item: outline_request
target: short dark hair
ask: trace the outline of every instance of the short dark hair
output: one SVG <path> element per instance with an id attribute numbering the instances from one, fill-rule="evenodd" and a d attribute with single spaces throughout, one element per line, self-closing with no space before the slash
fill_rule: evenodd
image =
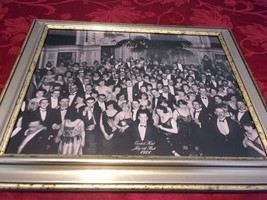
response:
<path id="1" fill-rule="evenodd" d="M 162 110 L 164 112 L 162 113 L 167 113 L 168 112 L 167 107 L 165 107 L 161 105 L 159 105 L 159 107 L 158 105 L 156 109 Z"/>

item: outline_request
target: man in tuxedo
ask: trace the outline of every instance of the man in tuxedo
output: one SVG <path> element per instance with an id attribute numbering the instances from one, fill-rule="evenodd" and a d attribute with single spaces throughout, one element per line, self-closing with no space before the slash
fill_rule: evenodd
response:
<path id="1" fill-rule="evenodd" d="M 53 67 L 51 62 L 50 61 L 46 63 L 45 67 L 40 70 L 40 74 L 42 78 L 44 76 L 47 75 L 48 71 L 52 73 L 53 74 L 55 74 L 55 71 Z"/>
<path id="2" fill-rule="evenodd" d="M 152 109 L 154 109 L 158 106 L 160 105 L 162 98 L 162 96 L 160 94 L 158 89 L 156 88 L 154 89 L 152 89 L 151 92 L 153 96 L 152 101 Z"/>
<path id="3" fill-rule="evenodd" d="M 96 100 L 92 97 L 88 97 L 90 98 L 86 99 L 86 106 L 82 111 L 82 120 L 84 121 L 86 133 L 85 139 L 84 154 L 96 154 L 99 141 L 100 135 L 97 135 L 100 133 L 99 129 L 99 125 L 101 113 L 102 111 L 100 107 L 95 104 Z"/>
<path id="4" fill-rule="evenodd" d="M 23 130 L 23 129 L 19 132 L 13 137 L 11 139 L 8 145 L 6 153 L 30 154 L 48 154 L 49 144 L 48 139 L 49 135 L 46 128 L 42 124 L 39 120 L 33 120 L 29 122 L 27 130 Z"/>
<path id="5" fill-rule="evenodd" d="M 141 75 L 137 75 L 136 77 L 137 83 L 135 83 L 134 87 L 134 91 L 140 91 L 141 86 L 143 86 L 147 87 L 148 83 L 144 81 L 142 76 Z"/>
<path id="6" fill-rule="evenodd" d="M 168 85 L 164 85 L 163 88 L 163 92 L 161 94 L 162 98 L 163 97 L 167 100 L 168 106 L 169 107 L 173 110 L 173 104 L 175 104 L 175 96 L 170 93 L 170 90 Z"/>
<path id="7" fill-rule="evenodd" d="M 164 73 L 162 74 L 162 78 L 160 82 L 161 82 L 163 86 L 167 86 L 168 84 L 168 80 L 169 80 L 167 75 L 168 74 Z"/>
<path id="8" fill-rule="evenodd" d="M 184 67 L 179 59 L 176 64 L 177 64 L 177 67 L 181 73 L 182 72 L 184 71 Z"/>
<path id="9" fill-rule="evenodd" d="M 40 121 L 41 124 L 47 128 L 47 130 L 51 130 L 52 129 L 52 125 L 54 122 L 55 118 L 54 111 L 48 107 L 49 105 L 49 100 L 45 98 L 41 100 L 40 100 L 38 109 L 32 112 L 30 116 L 30 120 L 36 120 Z"/>
<path id="10" fill-rule="evenodd" d="M 196 100 L 198 100 L 201 104 L 202 102 L 202 108 L 207 109 L 208 113 L 209 111 L 210 116 L 214 115 L 214 112 L 215 104 L 212 98 L 207 95 L 208 93 L 206 88 L 205 87 L 201 87 L 200 89 L 199 87 L 199 95 L 197 95 Z"/>
<path id="11" fill-rule="evenodd" d="M 138 119 L 138 115 L 140 111 L 140 104 L 138 100 L 134 100 L 134 102 L 133 100 L 131 104 L 132 106 L 132 118 L 133 122 L 137 121 Z"/>
<path id="12" fill-rule="evenodd" d="M 86 86 L 91 83 L 91 79 L 89 77 L 85 76 L 83 79 L 82 87 L 83 89 L 84 94 L 86 91 Z"/>
<path id="13" fill-rule="evenodd" d="M 49 100 L 49 108 L 53 109 L 57 109 L 59 106 L 59 100 L 60 94 L 60 90 L 53 90 L 51 94 L 51 97 L 47 100 Z"/>
<path id="14" fill-rule="evenodd" d="M 173 95 L 175 95 L 175 90 L 174 83 L 173 79 L 169 79 L 168 81 L 168 85 L 170 93 Z"/>
<path id="15" fill-rule="evenodd" d="M 197 141 L 203 154 L 203 155 L 207 155 L 208 154 L 209 140 L 208 136 L 209 130 L 209 124 L 210 120 L 209 119 L 209 115 L 206 109 L 202 109 L 202 105 L 199 101 L 195 100 L 192 102 L 193 110 L 194 108 L 193 114 L 193 118 L 194 122 L 192 126 L 193 131 L 191 132 L 195 133 Z"/>
<path id="16" fill-rule="evenodd" d="M 219 156 L 234 157 L 244 156 L 246 152 L 242 144 L 242 142 L 244 138 L 243 133 L 244 135 L 244 131 L 239 127 L 237 122 L 234 121 L 230 118 L 225 117 L 225 112 L 223 108 L 219 106 L 215 108 L 215 112 L 216 116 L 212 121 L 211 119 L 210 128 L 210 137 L 209 141 L 212 145 L 214 147 L 210 148 L 209 155 L 215 156 Z"/>
<path id="17" fill-rule="evenodd" d="M 105 111 L 107 108 L 106 104 L 107 102 L 107 98 L 105 94 L 99 94 L 97 101 L 95 103 L 96 106 L 101 108 L 102 111 Z"/>
<path id="18" fill-rule="evenodd" d="M 131 155 L 163 155 L 168 156 L 173 155 L 169 146 L 165 139 L 163 138 L 161 134 L 158 133 L 156 129 L 152 123 L 147 123 L 149 118 L 148 117 L 147 113 L 144 111 L 138 113 L 138 121 L 134 123 L 133 124 L 131 128 L 129 130 L 129 138 L 128 136 L 129 142 L 129 148 L 130 146 L 129 153 Z"/>
<path id="19" fill-rule="evenodd" d="M 92 91 L 93 87 L 92 84 L 87 84 L 85 87 L 84 99 L 86 99 L 92 96 Z"/>
<path id="20" fill-rule="evenodd" d="M 127 101 L 132 102 L 139 94 L 140 90 L 139 89 L 138 90 L 136 86 L 134 89 L 133 84 L 131 79 L 127 79 L 126 82 L 126 88 L 122 89 L 122 93 L 124 94 Z"/>
<path id="21" fill-rule="evenodd" d="M 210 80 L 210 87 L 213 88 L 217 90 L 219 85 L 218 81 L 216 79 L 215 75 L 211 75 Z"/>
<path id="22" fill-rule="evenodd" d="M 79 96 L 78 92 L 78 88 L 77 85 L 74 84 L 70 86 L 69 89 L 69 96 L 68 94 L 69 102 L 69 106 L 71 107 L 75 107 L 75 104 L 78 96 Z"/>
<path id="23" fill-rule="evenodd" d="M 61 97 L 60 101 L 59 102 L 59 108 L 55 110 L 54 115 L 55 115 L 54 117 L 55 119 L 53 124 L 52 127 L 53 130 L 59 130 L 61 128 L 61 124 L 64 122 L 65 118 L 65 116 L 69 113 L 75 112 L 75 109 L 73 109 L 70 107 L 69 106 L 69 101 L 68 97 Z M 79 115 L 77 112 L 77 119 L 81 117 Z"/>
<path id="24" fill-rule="evenodd" d="M 239 99 L 238 99 L 237 103 L 238 111 L 236 114 L 236 118 L 238 122 L 241 127 L 245 124 L 253 121 L 252 120 L 252 119 L 248 110 L 243 100 Z"/>

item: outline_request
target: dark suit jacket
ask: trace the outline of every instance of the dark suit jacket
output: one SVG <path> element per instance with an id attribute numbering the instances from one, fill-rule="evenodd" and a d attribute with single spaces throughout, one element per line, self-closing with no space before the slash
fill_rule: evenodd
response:
<path id="1" fill-rule="evenodd" d="M 128 139 L 129 147 L 129 154 L 134 155 L 163 155 L 167 156 L 174 155 L 171 153 L 171 149 L 164 137 L 160 134 L 159 134 L 154 126 L 150 124 L 147 125 L 144 140 L 141 139 L 140 134 L 138 128 L 139 123 L 133 123 L 129 130 L 128 135 L 129 133 L 129 141 Z"/>
<path id="2" fill-rule="evenodd" d="M 140 90 L 138 86 L 138 82 L 136 83 L 135 83 L 133 87 L 135 94 L 133 95 L 138 96 L 140 94 Z M 143 81 L 142 87 L 143 86 L 147 87 L 149 84 L 147 82 Z"/>
<path id="3" fill-rule="evenodd" d="M 202 109 L 199 114 L 198 120 L 200 121 L 201 125 L 201 127 L 200 127 L 197 125 L 200 129 L 204 131 L 204 130 L 207 131 L 209 126 L 210 118 L 210 117 L 206 109 Z M 194 114 L 195 116 L 195 112 L 194 110 Z"/>
<path id="4" fill-rule="evenodd" d="M 99 127 L 100 118 L 102 111 L 100 107 L 96 104 L 94 104 L 93 113 L 94 118 L 96 123 L 96 127 Z M 84 115 L 83 116 L 83 112 L 86 107 L 85 105 L 85 107 L 81 109 L 80 117 L 81 115 L 82 117 L 80 118 L 84 121 L 85 127 L 86 128 L 90 125 L 92 125 L 92 119 L 89 120 L 88 118 L 88 114 L 87 113 Z"/>
<path id="5" fill-rule="evenodd" d="M 61 108 L 57 108 L 59 109 L 55 109 L 54 112 L 54 120 L 53 122 L 57 124 L 61 124 L 62 123 L 61 114 Z M 74 108 L 68 107 L 66 113 L 66 115 L 65 116 L 69 114 L 70 113 L 75 113 L 76 111 L 76 109 Z M 80 113 L 77 113 L 77 119 L 80 118 L 81 118 Z"/>
<path id="6" fill-rule="evenodd" d="M 239 121 L 241 126 L 244 124 L 252 121 L 252 119 L 250 115 L 249 111 L 245 111 L 243 115 L 240 119 Z M 236 113 L 236 119 L 238 119 L 238 110 Z"/>
<path id="7" fill-rule="evenodd" d="M 215 106 L 215 102 L 214 101 L 211 97 L 207 97 L 208 99 L 208 106 L 206 107 L 202 100 L 200 95 L 197 95 L 196 98 L 197 102 L 198 100 L 202 105 L 202 109 L 207 109 L 207 111 L 208 111 L 210 115 L 214 115 Z"/>
<path id="8" fill-rule="evenodd" d="M 133 99 L 137 99 L 140 93 L 140 89 L 139 91 L 138 87 L 133 87 L 132 91 L 132 95 Z M 127 88 L 123 88 L 121 92 L 123 94 L 124 94 L 125 97 L 128 102 L 128 99 L 129 101 L 128 96 Z"/>
<path id="9" fill-rule="evenodd" d="M 48 136 L 49 136 L 46 130 L 43 130 L 38 133 L 30 140 L 28 142 L 22 149 L 20 153 L 21 154 L 47 154 L 48 152 L 47 148 L 48 142 Z"/>
<path id="10" fill-rule="evenodd" d="M 30 118 L 32 120 L 37 120 L 41 122 L 41 124 L 43 124 L 49 131 L 52 127 L 52 126 L 55 122 L 55 111 L 51 109 L 46 108 L 46 116 L 44 120 L 42 120 L 41 116 L 41 112 L 39 107 L 38 109 L 32 112 Z"/>
<path id="11" fill-rule="evenodd" d="M 175 96 L 170 93 L 168 93 L 167 104 L 168 102 L 168 107 L 170 107 L 173 111 L 173 104 L 175 104 L 176 103 Z M 160 94 L 161 98 L 165 98 L 162 93 Z"/>
<path id="12" fill-rule="evenodd" d="M 155 104 L 156 100 L 156 99 L 153 95 L 152 102 L 152 108 L 153 110 L 156 106 Z M 158 101 L 157 106 L 159 106 L 162 100 L 162 96 L 161 95 L 158 97 Z"/>
<path id="13" fill-rule="evenodd" d="M 48 98 L 49 104 L 48 108 L 49 107 L 51 110 L 52 108 L 51 107 L 52 97 L 50 97 Z M 58 103 L 57 107 L 59 105 L 59 101 L 60 101 L 58 98 Z"/>
<path id="14" fill-rule="evenodd" d="M 211 155 L 216 156 L 232 156 L 236 157 L 245 155 L 245 151 L 242 142 L 244 138 L 242 129 L 240 129 L 240 128 L 236 122 L 229 118 L 226 118 L 227 123 L 229 127 L 229 134 L 225 136 L 220 132 L 218 127 L 217 124 L 217 118 L 213 118 L 211 122 L 210 131 L 210 142 L 212 145 L 212 149 L 210 149 L 210 151 Z"/>
<path id="15" fill-rule="evenodd" d="M 22 128 L 17 134 L 10 138 L 9 142 L 7 146 L 6 153 L 14 153 L 16 154 L 18 150 L 18 148 L 25 136 L 24 134 L 26 130 L 26 128 Z"/>

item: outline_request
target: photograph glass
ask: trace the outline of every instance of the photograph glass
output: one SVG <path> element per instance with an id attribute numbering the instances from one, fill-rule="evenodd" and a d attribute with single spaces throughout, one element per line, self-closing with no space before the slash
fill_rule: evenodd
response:
<path id="1" fill-rule="evenodd" d="M 235 74 L 236 70 L 229 60 L 229 54 L 223 46 L 221 38 L 217 35 L 175 34 L 143 32 L 72 30 L 49 29 L 33 72 L 25 93 L 17 115 L 5 149 L 5 154 L 12 154 L 77 155 L 152 156 L 167 156 L 172 158 L 187 157 L 266 157 L 266 151 L 262 141 L 263 137 L 259 134 L 242 89 L 242 83 Z"/>

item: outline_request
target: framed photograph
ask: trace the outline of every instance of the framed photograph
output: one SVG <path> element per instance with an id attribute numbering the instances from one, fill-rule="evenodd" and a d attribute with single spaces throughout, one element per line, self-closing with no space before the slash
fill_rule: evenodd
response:
<path id="1" fill-rule="evenodd" d="M 265 103 L 241 54 L 229 29 L 115 24 L 106 24 L 79 22 L 36 20 L 33 24 L 1 97 L 0 112 L 0 189 L 55 190 L 145 190 L 197 190 L 206 191 L 229 190 L 267 190 L 266 136 L 267 118 Z"/>

